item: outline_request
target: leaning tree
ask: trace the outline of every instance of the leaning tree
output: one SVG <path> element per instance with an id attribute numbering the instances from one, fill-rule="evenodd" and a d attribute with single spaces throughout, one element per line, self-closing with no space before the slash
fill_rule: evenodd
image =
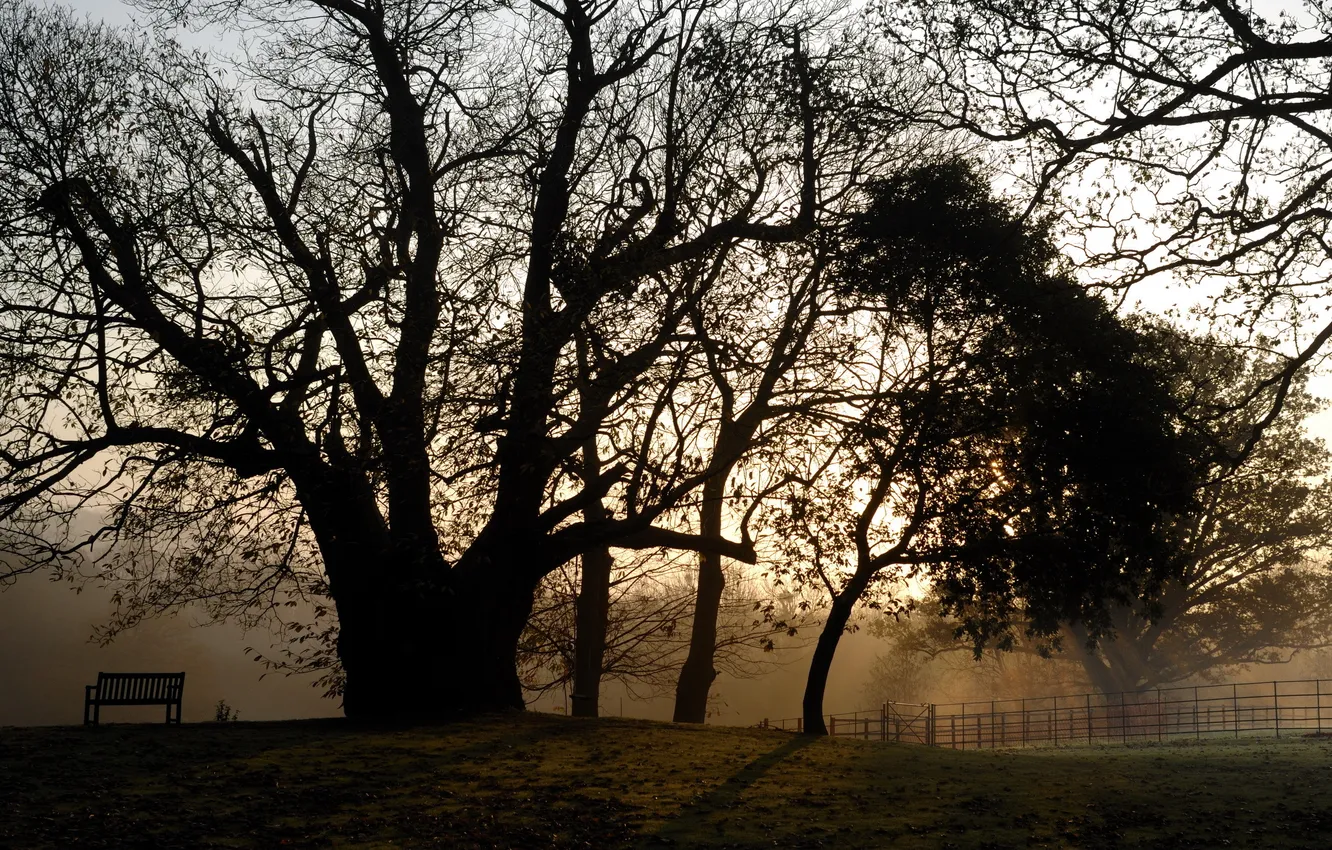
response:
<path id="1" fill-rule="evenodd" d="M 739 247 L 806 240 L 847 193 L 891 158 L 892 125 L 879 120 L 898 80 L 829 9 L 758 3 L 470 2 L 188 0 L 147 3 L 161 19 L 245 29 L 254 36 L 242 58 L 225 62 L 9 0 L 0 9 L 0 163 L 9 179 L 0 209 L 0 537 L 8 574 L 93 564 L 122 586 L 131 613 L 200 599 L 241 610 L 270 609 L 302 591 L 331 598 L 349 717 L 432 716 L 523 704 L 514 655 L 540 578 L 584 552 L 667 547 L 755 560 L 747 530 L 676 529 L 663 518 L 734 458 L 709 452 L 706 417 L 685 400 L 707 378 L 690 321 Z"/>

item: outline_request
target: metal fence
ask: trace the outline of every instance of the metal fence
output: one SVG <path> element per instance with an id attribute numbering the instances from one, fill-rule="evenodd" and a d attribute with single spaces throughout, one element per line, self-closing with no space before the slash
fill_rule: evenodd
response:
<path id="1" fill-rule="evenodd" d="M 1105 743 L 1265 734 L 1332 734 L 1332 680 L 1290 680 L 1161 688 L 1143 692 L 1092 694 L 945 704 L 884 703 L 878 710 L 828 715 L 826 719 L 829 735 L 967 749 L 1022 746 Z M 803 718 L 762 721 L 765 727 L 803 732 Z"/>
<path id="2" fill-rule="evenodd" d="M 936 705 L 886 702 L 879 710 L 827 715 L 826 720 L 829 735 L 876 740 L 934 745 L 935 713 Z M 764 719 L 758 726 L 803 733 L 803 717 L 774 720 Z"/>

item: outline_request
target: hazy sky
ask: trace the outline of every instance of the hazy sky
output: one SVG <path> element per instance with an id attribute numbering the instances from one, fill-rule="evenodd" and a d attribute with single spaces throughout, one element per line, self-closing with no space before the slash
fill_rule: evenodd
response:
<path id="1" fill-rule="evenodd" d="M 33 574 L 0 592 L 0 726 L 82 723 L 84 686 L 96 682 L 97 672 L 186 672 L 182 719 L 189 721 L 212 720 L 218 700 L 225 700 L 247 720 L 338 715 L 338 702 L 321 698 L 308 679 L 264 674 L 264 667 L 251 660 L 244 647 L 255 645 L 268 649 L 266 633 L 244 634 L 233 626 L 197 627 L 188 616 L 167 617 L 145 623 L 103 648 L 89 641 L 94 625 L 105 621 L 111 609 L 108 592 L 94 588 L 76 594 L 69 584 L 51 582 Z M 105 721 L 158 720 L 164 712 L 159 707 L 105 709 Z"/>
<path id="2" fill-rule="evenodd" d="M 105 621 L 111 609 L 108 592 L 92 588 L 77 595 L 68 584 L 53 583 L 33 574 L 0 593 L 0 725 L 79 724 L 82 720 L 84 686 L 95 683 L 98 672 L 187 672 L 182 719 L 192 722 L 212 720 L 218 700 L 225 700 L 245 721 L 339 715 L 338 701 L 323 699 L 307 678 L 269 674 L 244 651 L 246 646 L 268 644 L 264 632 L 245 634 L 233 626 L 201 626 L 186 615 L 147 621 L 103 648 L 89 641 L 94 625 Z M 721 701 L 715 723 L 749 725 L 767 717 L 772 719 L 798 717 L 811 646 L 759 679 L 738 681 L 722 675 L 714 688 Z M 881 648 L 878 641 L 861 633 L 844 635 L 832 673 L 825 707 L 834 713 L 861 709 L 861 692 L 870 663 Z M 673 704 L 669 698 L 638 703 L 612 684 L 603 688 L 602 713 L 670 720 Z M 159 707 L 105 709 L 103 721 L 157 721 L 163 714 Z M 557 710 L 562 701 L 556 693 L 533 707 L 543 711 Z"/>

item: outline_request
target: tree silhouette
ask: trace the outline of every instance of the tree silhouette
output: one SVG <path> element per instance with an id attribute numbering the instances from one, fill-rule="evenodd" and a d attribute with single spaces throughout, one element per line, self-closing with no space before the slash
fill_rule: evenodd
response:
<path id="1" fill-rule="evenodd" d="M 1145 341 L 1062 273 L 1047 233 L 1020 221 L 963 162 L 954 161 L 910 171 L 876 187 L 846 246 L 839 274 L 847 291 L 879 306 L 876 343 L 884 358 L 883 381 L 852 414 L 831 449 L 811 452 L 818 465 L 782 517 L 801 581 L 823 584 L 833 601 L 812 662 L 804 702 L 806 732 L 823 734 L 822 698 L 832 658 L 855 605 L 875 586 L 911 577 L 928 578 L 974 642 L 1010 644 L 1018 628 L 1034 635 L 1055 635 L 1063 621 L 1075 620 L 1097 636 L 1109 627 L 1107 602 L 1154 595 L 1173 568 L 1171 541 L 1194 508 L 1190 444 L 1176 429 L 1178 412 L 1164 377 L 1135 356 Z"/>
<path id="2" fill-rule="evenodd" d="M 102 564 L 104 580 L 130 579 L 127 616 L 203 598 L 262 613 L 300 594 L 331 597 L 349 717 L 426 717 L 523 704 L 515 651 L 541 577 L 586 551 L 667 547 L 755 560 L 749 533 L 678 529 L 664 518 L 735 458 L 696 450 L 711 425 L 687 397 L 704 375 L 690 318 L 727 276 L 713 273 L 746 246 L 799 242 L 894 153 L 893 121 L 880 117 L 898 83 L 828 11 L 773 4 L 646 3 L 418 4 L 319 0 L 288 7 L 237 0 L 157 3 L 158 16 L 251 29 L 258 41 L 234 66 L 10 1 L 0 28 L 0 154 L 12 188 L 0 202 L 4 314 L 0 321 L 4 548 L 16 571 Z"/>
<path id="3" fill-rule="evenodd" d="M 1267 414 L 1272 390 L 1254 397 L 1254 390 L 1282 368 L 1280 359 L 1247 354 L 1214 337 L 1191 336 L 1161 323 L 1138 323 L 1144 344 L 1138 354 L 1167 377 L 1180 407 L 1180 426 L 1196 433 L 1194 463 L 1199 471 L 1198 512 L 1183 525 L 1174 543 L 1176 566 L 1154 597 L 1109 605 L 1107 633 L 1090 646 L 1088 630 L 1081 624 L 1067 624 L 1059 634 L 1062 651 L 1054 656 L 1077 664 L 1092 687 L 1107 693 L 1139 691 L 1201 677 L 1214 677 L 1247 665 L 1287 661 L 1295 652 L 1326 646 L 1332 621 L 1324 551 L 1327 547 L 1332 490 L 1324 479 L 1328 463 L 1327 447 L 1304 431 L 1304 422 L 1323 405 L 1297 380 L 1279 416 L 1240 465 L 1232 466 L 1233 451 L 1250 437 L 1253 421 Z M 927 659 L 949 652 L 975 653 L 974 641 L 959 641 L 960 623 L 929 601 L 913 617 L 879 628 L 900 653 Z M 1015 648 L 1034 653 L 1050 647 L 1029 639 Z"/>

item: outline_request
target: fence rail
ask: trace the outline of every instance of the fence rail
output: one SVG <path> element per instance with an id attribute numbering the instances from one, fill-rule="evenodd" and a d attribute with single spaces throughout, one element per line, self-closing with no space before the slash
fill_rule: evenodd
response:
<path id="1" fill-rule="evenodd" d="M 1332 680 L 1291 680 L 1175 687 L 1139 692 L 1088 694 L 945 704 L 884 703 L 878 710 L 828 715 L 826 721 L 829 735 L 967 749 L 1055 744 L 1126 743 L 1137 741 L 1271 734 L 1332 734 Z M 760 726 L 803 732 L 803 718 L 764 720 Z"/>

